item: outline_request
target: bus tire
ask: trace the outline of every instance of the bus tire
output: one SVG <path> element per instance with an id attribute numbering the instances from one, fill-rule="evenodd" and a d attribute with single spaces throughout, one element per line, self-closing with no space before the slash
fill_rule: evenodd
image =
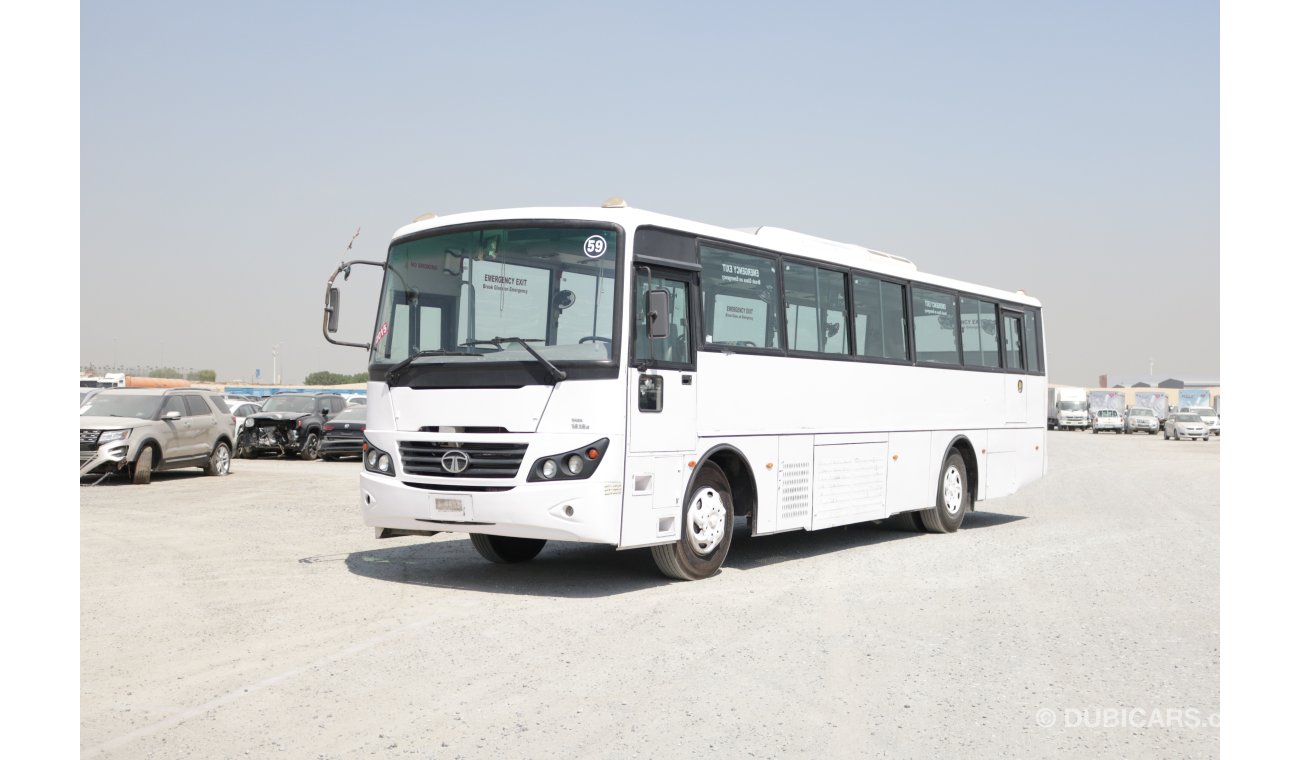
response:
<path id="1" fill-rule="evenodd" d="M 933 533 L 953 533 L 960 527 L 969 508 L 971 499 L 965 461 L 959 452 L 950 450 L 941 469 L 937 488 L 936 507 L 918 512 L 920 519 L 926 531 Z"/>
<path id="2" fill-rule="evenodd" d="M 486 560 L 500 564 L 508 564 L 524 562 L 534 559 L 546 544 L 546 540 L 478 534 L 470 534 L 471 542 L 476 551 Z"/>
<path id="3" fill-rule="evenodd" d="M 681 537 L 675 543 L 655 546 L 650 549 L 658 569 L 667 577 L 683 580 L 698 580 L 710 577 L 717 573 L 725 560 L 732 540 L 734 521 L 734 509 L 730 487 L 724 473 L 714 463 L 703 464 L 692 484 L 682 511 Z"/>

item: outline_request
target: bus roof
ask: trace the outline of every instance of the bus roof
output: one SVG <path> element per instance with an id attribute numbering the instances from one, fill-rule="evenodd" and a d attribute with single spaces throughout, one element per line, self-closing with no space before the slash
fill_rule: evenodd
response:
<path id="1" fill-rule="evenodd" d="M 721 241 L 839 265 L 1032 306 L 1041 306 L 1041 301 L 1020 291 L 1008 291 L 922 272 L 909 259 L 854 244 L 840 242 L 770 226 L 742 229 L 732 229 L 630 207 L 531 207 L 467 212 L 444 216 L 427 215 L 398 229 L 393 240 L 444 226 L 511 220 L 567 220 L 615 223 L 627 230 L 643 225 L 663 227 Z"/>

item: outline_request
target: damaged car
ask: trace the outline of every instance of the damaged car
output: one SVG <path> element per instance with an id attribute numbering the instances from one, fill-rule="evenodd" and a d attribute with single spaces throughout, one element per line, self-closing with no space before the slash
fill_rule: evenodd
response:
<path id="1" fill-rule="evenodd" d="M 256 458 L 263 455 L 289 456 L 295 454 L 304 460 L 310 461 L 319 458 L 321 439 L 325 422 L 346 407 L 346 402 L 340 394 L 326 393 L 317 394 L 287 393 L 273 396 L 266 401 L 260 412 L 246 417 L 240 430 L 237 448 L 246 458 Z"/>

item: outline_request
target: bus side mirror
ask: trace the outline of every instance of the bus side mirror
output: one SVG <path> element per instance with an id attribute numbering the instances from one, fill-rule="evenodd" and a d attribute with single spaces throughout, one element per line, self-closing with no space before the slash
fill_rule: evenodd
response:
<path id="1" fill-rule="evenodd" d="M 340 294 L 339 289 L 334 286 L 328 289 L 325 311 L 327 315 L 327 329 L 329 333 L 333 333 L 337 332 L 338 326 L 338 317 L 340 302 Z"/>
<path id="2" fill-rule="evenodd" d="M 646 296 L 646 308 L 648 334 L 651 339 L 668 337 L 669 328 L 670 294 L 666 289 L 650 289 Z"/>

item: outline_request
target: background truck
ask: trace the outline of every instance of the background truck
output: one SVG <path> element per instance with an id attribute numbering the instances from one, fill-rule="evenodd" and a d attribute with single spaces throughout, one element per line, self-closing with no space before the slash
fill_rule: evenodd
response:
<path id="1" fill-rule="evenodd" d="M 1048 400 L 1047 421 L 1049 429 L 1085 429 L 1088 425 L 1088 397 L 1086 388 L 1072 387 L 1054 387 L 1048 387 Z"/>

